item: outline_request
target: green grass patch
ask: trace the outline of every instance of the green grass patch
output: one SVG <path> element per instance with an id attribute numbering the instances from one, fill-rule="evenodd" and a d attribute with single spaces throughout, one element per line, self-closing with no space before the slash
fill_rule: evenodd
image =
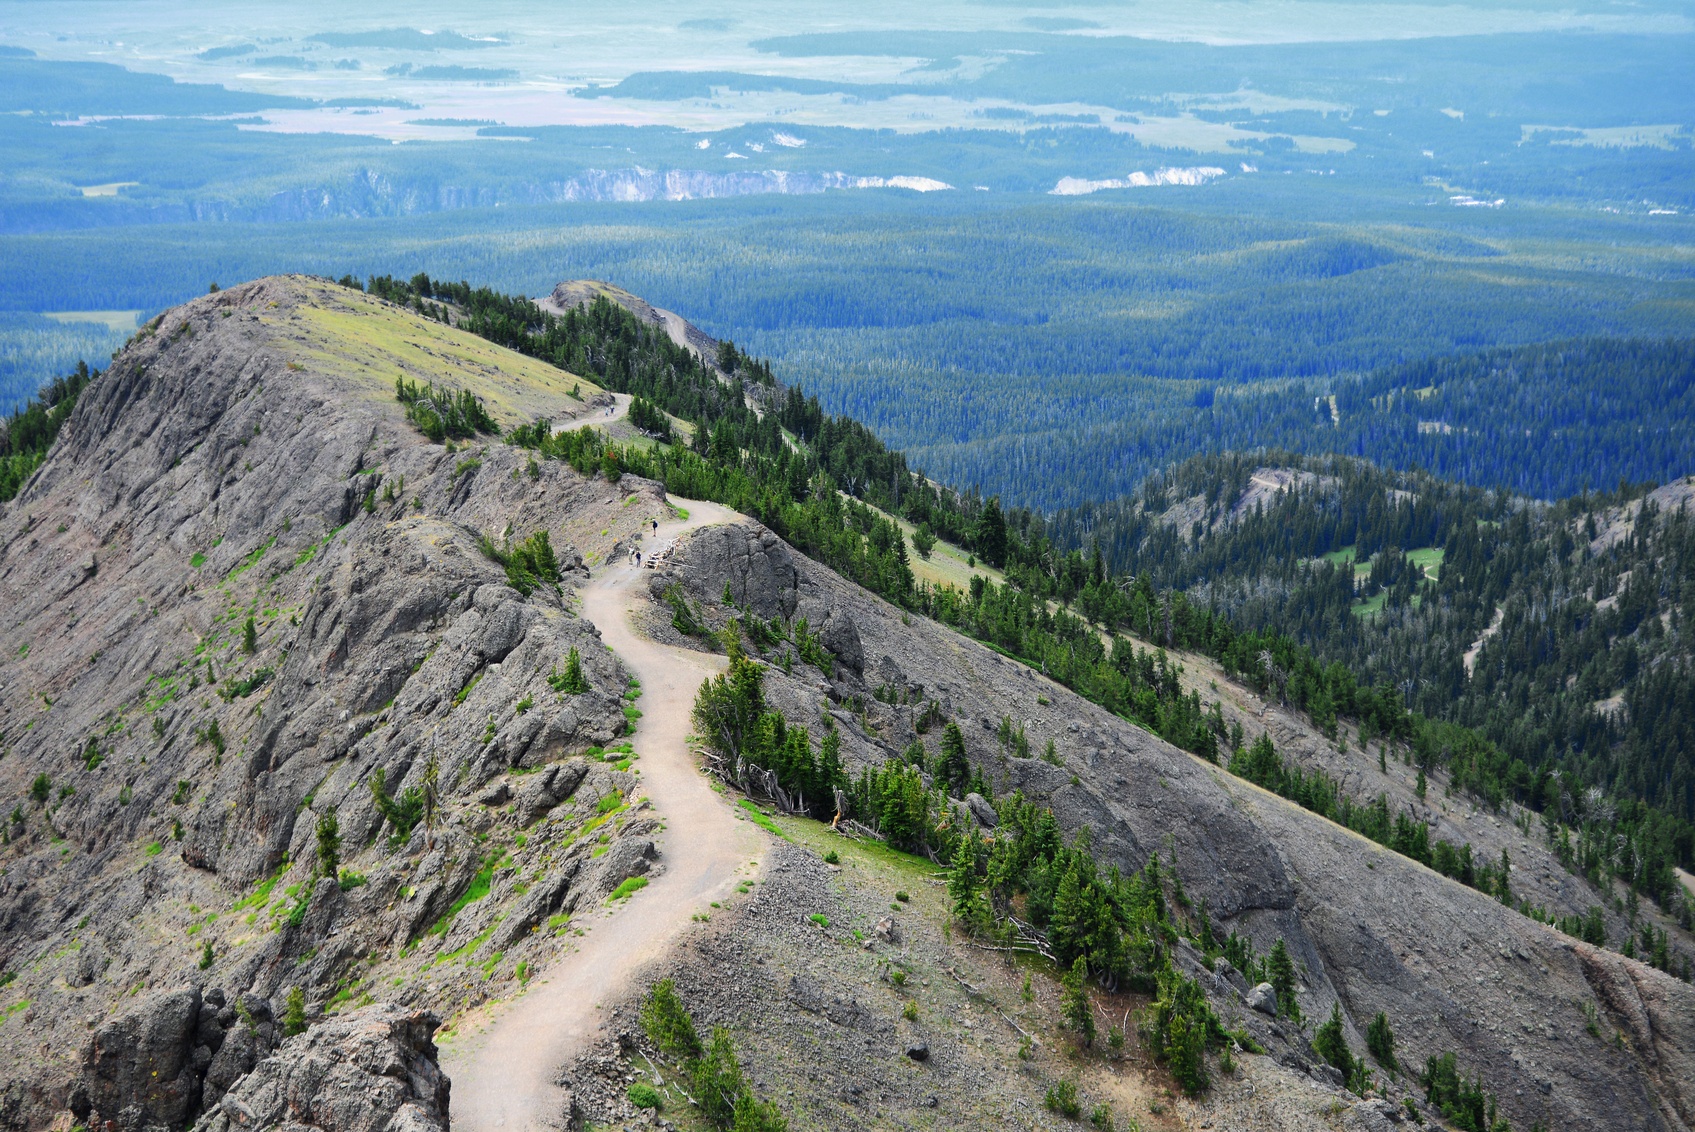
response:
<path id="1" fill-rule="evenodd" d="M 499 855 L 488 857 L 466 890 L 454 903 L 441 919 L 424 934 L 443 934 L 447 931 L 457 914 L 470 904 L 484 898 L 490 890 L 493 873 L 501 862 Z"/>
<path id="2" fill-rule="evenodd" d="M 1427 577 L 1434 580 L 1438 579 L 1445 552 L 1444 548 L 1422 548 L 1406 552 L 1405 557 Z"/>
<path id="3" fill-rule="evenodd" d="M 775 836 L 786 841 L 791 840 L 781 827 L 777 825 L 774 821 L 751 800 L 745 798 L 740 800 L 739 804 L 759 826 Z"/>
<path id="4" fill-rule="evenodd" d="M 162 851 L 162 842 L 155 841 L 148 844 L 144 851 L 147 857 L 154 857 L 159 855 Z"/>
<path id="5" fill-rule="evenodd" d="M 271 893 L 287 866 L 286 861 L 275 874 L 261 881 L 250 894 L 233 905 L 232 911 L 236 911 L 263 907 L 269 899 Z"/>
<path id="6" fill-rule="evenodd" d="M 1351 613 L 1358 617 L 1367 618 L 1375 615 L 1383 609 L 1387 598 L 1387 591 L 1379 593 L 1368 599 L 1354 604 L 1350 607 Z"/>
<path id="7" fill-rule="evenodd" d="M 192 569 L 198 569 L 204 565 L 206 558 L 205 553 L 197 551 L 191 557 L 190 562 Z"/>
<path id="8" fill-rule="evenodd" d="M 643 876 L 629 878 L 622 882 L 611 894 L 608 898 L 608 903 L 614 903 L 626 899 L 647 886 L 649 882 L 648 878 Z"/>
<path id="9" fill-rule="evenodd" d="M 231 570 L 226 577 L 226 581 L 231 581 L 255 565 L 275 543 L 276 539 L 272 536 L 252 552 Z"/>
<path id="10" fill-rule="evenodd" d="M 479 671 L 456 695 L 453 702 L 455 707 L 461 705 L 480 681 L 482 679 L 483 673 Z"/>

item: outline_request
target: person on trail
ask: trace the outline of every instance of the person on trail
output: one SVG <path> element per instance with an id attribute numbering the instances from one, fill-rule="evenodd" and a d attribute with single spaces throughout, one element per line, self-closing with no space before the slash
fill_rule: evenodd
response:
<path id="1" fill-rule="evenodd" d="M 637 568 L 641 568 L 641 561 L 642 557 L 641 553 L 638 549 L 635 553 L 635 564 Z"/>
<path id="2" fill-rule="evenodd" d="M 651 521 L 652 523 L 652 530 L 655 536 L 657 533 L 657 520 L 656 518 Z"/>

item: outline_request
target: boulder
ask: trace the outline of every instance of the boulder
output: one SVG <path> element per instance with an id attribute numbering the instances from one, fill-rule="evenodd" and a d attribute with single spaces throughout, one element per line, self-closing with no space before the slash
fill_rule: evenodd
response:
<path id="1" fill-rule="evenodd" d="M 433 1037 L 439 1021 L 427 1011 L 409 1011 L 392 1004 L 379 1004 L 327 1020 L 286 1041 L 242 1079 L 195 1126 L 196 1132 L 227 1132 L 285 1127 L 292 1132 L 447 1132 L 450 1083 L 439 1067 Z"/>
<path id="2" fill-rule="evenodd" d="M 843 667 L 856 674 L 863 673 L 864 661 L 863 647 L 857 625 L 846 612 L 838 608 L 832 611 L 820 631 L 821 642 L 836 658 Z"/>
<path id="3" fill-rule="evenodd" d="M 563 763 L 552 764 L 534 775 L 519 790 L 517 796 L 517 815 L 520 826 L 529 826 L 562 802 L 570 798 L 587 774 L 588 764 L 582 759 L 573 759 Z"/>
<path id="4" fill-rule="evenodd" d="M 1275 990 L 1270 983 L 1258 983 L 1247 995 L 1246 1003 L 1249 1008 L 1274 1018 L 1278 1015 L 1278 1003 Z"/>
<path id="5" fill-rule="evenodd" d="M 966 795 L 964 800 L 973 818 L 984 828 L 993 829 L 998 825 L 998 815 L 990 802 L 979 794 L 973 792 Z"/>
<path id="6" fill-rule="evenodd" d="M 83 1052 L 82 1088 L 95 1119 L 113 1120 L 130 1110 L 121 1123 L 181 1128 L 198 1113 L 201 1097 L 202 1071 L 193 1064 L 202 1001 L 199 989 L 191 987 L 152 995 L 98 1029 Z"/>
<path id="7" fill-rule="evenodd" d="M 653 840 L 642 837 L 625 837 L 613 842 L 598 860 L 593 880 L 587 887 L 598 898 L 606 897 L 625 881 L 635 877 L 648 875 L 659 855 Z"/>

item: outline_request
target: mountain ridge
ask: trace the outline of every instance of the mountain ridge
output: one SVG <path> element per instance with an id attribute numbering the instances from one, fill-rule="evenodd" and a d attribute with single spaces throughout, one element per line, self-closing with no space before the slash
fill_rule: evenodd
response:
<path id="1" fill-rule="evenodd" d="M 569 962 L 570 927 L 624 884 L 666 864 L 665 817 L 640 799 L 642 734 L 627 671 L 572 604 L 590 570 L 614 570 L 650 523 L 675 515 L 662 485 L 476 434 L 433 442 L 414 429 L 392 379 L 451 383 L 481 396 L 504 426 L 597 413 L 594 383 L 322 280 L 270 278 L 207 296 L 160 316 L 84 394 L 46 462 L 0 514 L 5 755 L 0 780 L 25 820 L 8 822 L 0 901 L 6 985 L 0 1043 L 22 1070 L 0 1099 L 6 1125 L 33 1128 L 134 1102 L 139 1123 L 181 1128 L 215 1092 L 194 1051 L 205 1048 L 223 1089 L 304 1046 L 241 1046 L 189 1025 L 175 1068 L 176 1107 L 78 1092 L 90 1028 L 121 1045 L 127 1025 L 185 986 L 285 1018 L 290 991 L 302 990 L 308 1022 L 381 998 L 446 1013 L 523 990 L 529 966 Z M 1203 905 L 1184 922 L 1243 933 L 1259 955 L 1284 938 L 1301 967 L 1303 1006 L 1315 1019 L 1339 1004 L 1354 1047 L 1376 1009 L 1391 1013 L 1410 1062 L 1456 1050 L 1516 1121 L 1685 1129 L 1692 1119 L 1695 991 L 1663 973 L 1559 934 L 1173 746 L 974 641 L 885 603 L 748 521 L 697 532 L 655 569 L 642 629 L 659 642 L 684 646 L 682 609 L 712 630 L 756 616 L 787 635 L 758 645 L 771 702 L 795 729 L 831 724 L 849 770 L 877 770 L 917 739 L 920 703 L 958 724 L 968 768 L 991 784 L 990 817 L 1014 789 L 1054 810 L 1068 842 L 1086 827 L 1102 865 L 1141 871 L 1156 852 Z M 685 951 L 742 974 L 713 1016 L 742 1027 L 763 1018 L 797 1050 L 814 1014 L 777 1008 L 801 992 L 769 993 L 803 963 L 861 1012 L 842 1014 L 861 1057 L 848 1078 L 926 1073 L 906 1051 L 908 1023 L 848 926 L 808 923 L 824 898 L 854 901 L 857 934 L 871 887 L 827 870 L 816 853 L 777 847 L 786 874 L 763 909 L 794 928 L 761 950 Z M 1209 1095 L 1170 1106 L 1186 1125 L 1229 1116 L 1278 1127 L 1310 1127 L 1318 1104 L 1348 1126 L 1375 1127 L 1294 1024 L 1257 1014 L 1235 968 L 1214 962 L 1182 933 L 1171 941 L 1172 963 L 1270 1057 L 1239 1050 L 1240 1076 L 1220 1072 Z M 1047 1029 L 1033 1069 L 938 1015 L 925 1048 L 961 1096 L 904 1076 L 895 1110 L 914 1120 L 936 1103 L 963 1117 L 975 1092 L 1039 1113 L 1041 1090 L 1083 1057 L 1090 1089 L 1146 1074 L 1157 1100 L 1163 1070 L 1095 1059 Z M 911 918 L 915 971 L 969 981 L 1008 1011 L 1022 1011 L 1014 979 L 945 924 Z M 833 1083 L 795 1078 L 795 1118 L 838 1127 L 876 1123 Z M 1006 748 L 996 718 L 1055 741 L 1058 765 Z M 794 1073 L 776 1046 L 752 1041 L 758 1080 Z M 393 818 L 425 786 L 440 793 L 439 821 Z M 338 816 L 344 868 L 322 875 L 324 818 Z M 733 940 L 752 902 L 728 906 L 700 939 Z M 563 693 L 553 682 L 575 650 L 589 690 Z M 1626 1041 L 1588 1039 L 1583 1003 Z M 1415 1091 L 1385 1074 L 1382 1090 L 1416 1102 Z M 1108 1001 L 1139 1010 L 1147 997 L 1115 990 Z M 510 568 L 519 549 L 543 574 Z"/>

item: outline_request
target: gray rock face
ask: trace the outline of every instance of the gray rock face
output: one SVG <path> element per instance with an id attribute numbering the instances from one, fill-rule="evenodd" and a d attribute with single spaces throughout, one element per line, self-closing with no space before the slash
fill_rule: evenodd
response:
<path id="1" fill-rule="evenodd" d="M 1270 983 L 1259 983 L 1247 994 L 1246 1005 L 1251 1009 L 1274 1018 L 1278 1015 L 1279 1007 L 1275 990 Z"/>
<path id="2" fill-rule="evenodd" d="M 450 1084 L 439 1068 L 433 1038 L 438 1022 L 433 1015 L 384 1004 L 325 1021 L 288 1040 L 247 1074 L 195 1126 L 196 1132 L 233 1132 L 238 1129 L 317 1129 L 326 1132 L 448 1132 Z"/>
<path id="3" fill-rule="evenodd" d="M 274 1045 L 275 1035 L 269 1005 L 263 999 L 243 999 L 239 1010 L 226 1005 L 223 991 L 186 988 L 153 994 L 97 1029 L 84 1050 L 80 1079 L 71 1099 L 71 1111 L 86 1122 L 116 1121 L 125 1127 L 183 1128 L 207 1105 L 213 1104 Z"/>
<path id="4" fill-rule="evenodd" d="M 835 718 L 850 775 L 895 756 L 917 739 L 935 753 L 936 729 L 917 732 L 915 703 L 938 702 L 944 718 L 961 723 L 968 760 L 1000 789 L 1017 790 L 1051 809 L 1067 839 L 1086 829 L 1100 864 L 1134 872 L 1157 850 L 1214 918 L 1215 931 L 1239 933 L 1262 955 L 1281 937 L 1302 976 L 1302 1008 L 1315 1015 L 1339 1002 L 1352 1048 L 1363 1048 L 1365 1023 L 1380 1010 L 1389 1015 L 1403 1049 L 1449 1051 L 1482 1076 L 1513 1124 L 1678 1130 L 1695 1124 L 1695 990 L 1614 952 L 1597 951 L 1283 800 L 1259 791 L 979 645 L 888 605 L 805 559 L 795 558 L 792 607 L 817 627 L 836 617 L 852 622 L 862 655 L 877 658 L 866 680 L 840 662 L 825 684 L 808 664 L 767 673 L 767 702 L 793 725 L 814 729 L 823 712 Z M 672 578 L 708 608 L 724 587 L 725 546 L 758 546 L 769 561 L 782 556 L 751 523 L 739 532 L 704 532 L 677 555 L 689 567 Z M 1033 751 L 1052 741 L 1062 765 L 1008 756 L 995 737 L 1002 717 L 1024 724 Z M 1603 1052 L 1585 1045 L 1582 1002 L 1598 1008 L 1625 1039 Z M 1178 953 L 1181 968 L 1198 976 L 1227 1014 L 1238 1007 L 1231 981 Z M 1248 1017 L 1257 1033 L 1277 1005 L 1267 993 Z M 871 693 L 890 685 L 903 702 L 880 701 Z M 790 603 L 785 580 L 772 605 Z M 863 713 L 836 708 L 850 696 Z M 1509 1033 L 1505 1020 L 1528 1015 Z"/>
<path id="5" fill-rule="evenodd" d="M 979 794 L 975 793 L 968 793 L 964 801 L 974 819 L 983 827 L 989 829 L 995 828 L 998 823 L 998 816 L 992 804 Z"/>
<path id="6" fill-rule="evenodd" d="M 519 790 L 516 802 L 520 824 L 526 826 L 532 824 L 562 802 L 569 799 L 587 774 L 588 765 L 584 760 L 576 759 L 565 763 L 551 765 L 525 780 Z"/>
<path id="7" fill-rule="evenodd" d="M 356 959 L 444 941 L 498 950 L 480 934 L 524 894 L 507 885 L 442 922 L 487 865 L 478 836 L 517 822 L 510 795 L 524 790 L 536 851 L 580 820 L 581 769 L 567 760 L 624 733 L 627 674 L 562 594 L 547 586 L 520 595 L 479 540 L 548 530 L 568 588 L 585 577 L 574 541 L 586 537 L 597 551 L 663 512 L 658 490 L 629 476 L 616 490 L 549 460 L 527 475 L 527 453 L 485 436 L 451 453 L 408 424 L 392 393 L 394 377 L 321 321 L 326 314 L 356 328 L 390 316 L 377 300 L 317 281 L 268 279 L 195 299 L 137 337 L 83 395 L 45 464 L 0 512 L 1 796 L 27 805 L 0 851 L 0 966 L 20 976 L 8 994 L 61 1004 L 0 1028 L 1 1105 L 20 1126 L 47 1127 L 76 1099 L 65 1067 L 39 1050 L 82 1050 L 94 1016 L 101 1039 L 78 1097 L 105 1117 L 175 1128 L 271 1051 L 220 1007 L 221 1044 L 182 1002 L 134 1018 L 130 988 L 223 984 L 272 1000 L 299 986 L 311 1010 L 333 996 Z M 369 788 L 378 770 L 391 798 L 419 797 L 433 764 L 440 803 L 434 829 L 396 838 Z M 333 807 L 343 840 L 341 863 L 367 882 L 347 890 L 315 878 L 314 827 Z M 559 414 L 566 390 L 504 384 L 502 419 Z M 411 356 L 438 369 L 406 375 L 470 388 L 487 374 L 422 347 Z M 590 690 L 565 696 L 548 680 L 576 647 Z M 460 997 L 484 993 L 454 970 L 441 991 Z M 26 801 L 38 773 L 56 788 L 44 806 Z M 424 347 L 428 322 L 403 326 Z M 399 986 L 392 993 L 424 1000 L 431 992 Z M 597 763 L 607 791 L 619 776 Z"/>
<path id="8" fill-rule="evenodd" d="M 92 1119 L 117 1119 L 128 1110 L 127 1123 L 182 1127 L 200 1108 L 202 1075 L 193 1062 L 202 1004 L 199 990 L 191 988 L 156 994 L 97 1030 L 84 1054 L 83 1082 Z"/>

